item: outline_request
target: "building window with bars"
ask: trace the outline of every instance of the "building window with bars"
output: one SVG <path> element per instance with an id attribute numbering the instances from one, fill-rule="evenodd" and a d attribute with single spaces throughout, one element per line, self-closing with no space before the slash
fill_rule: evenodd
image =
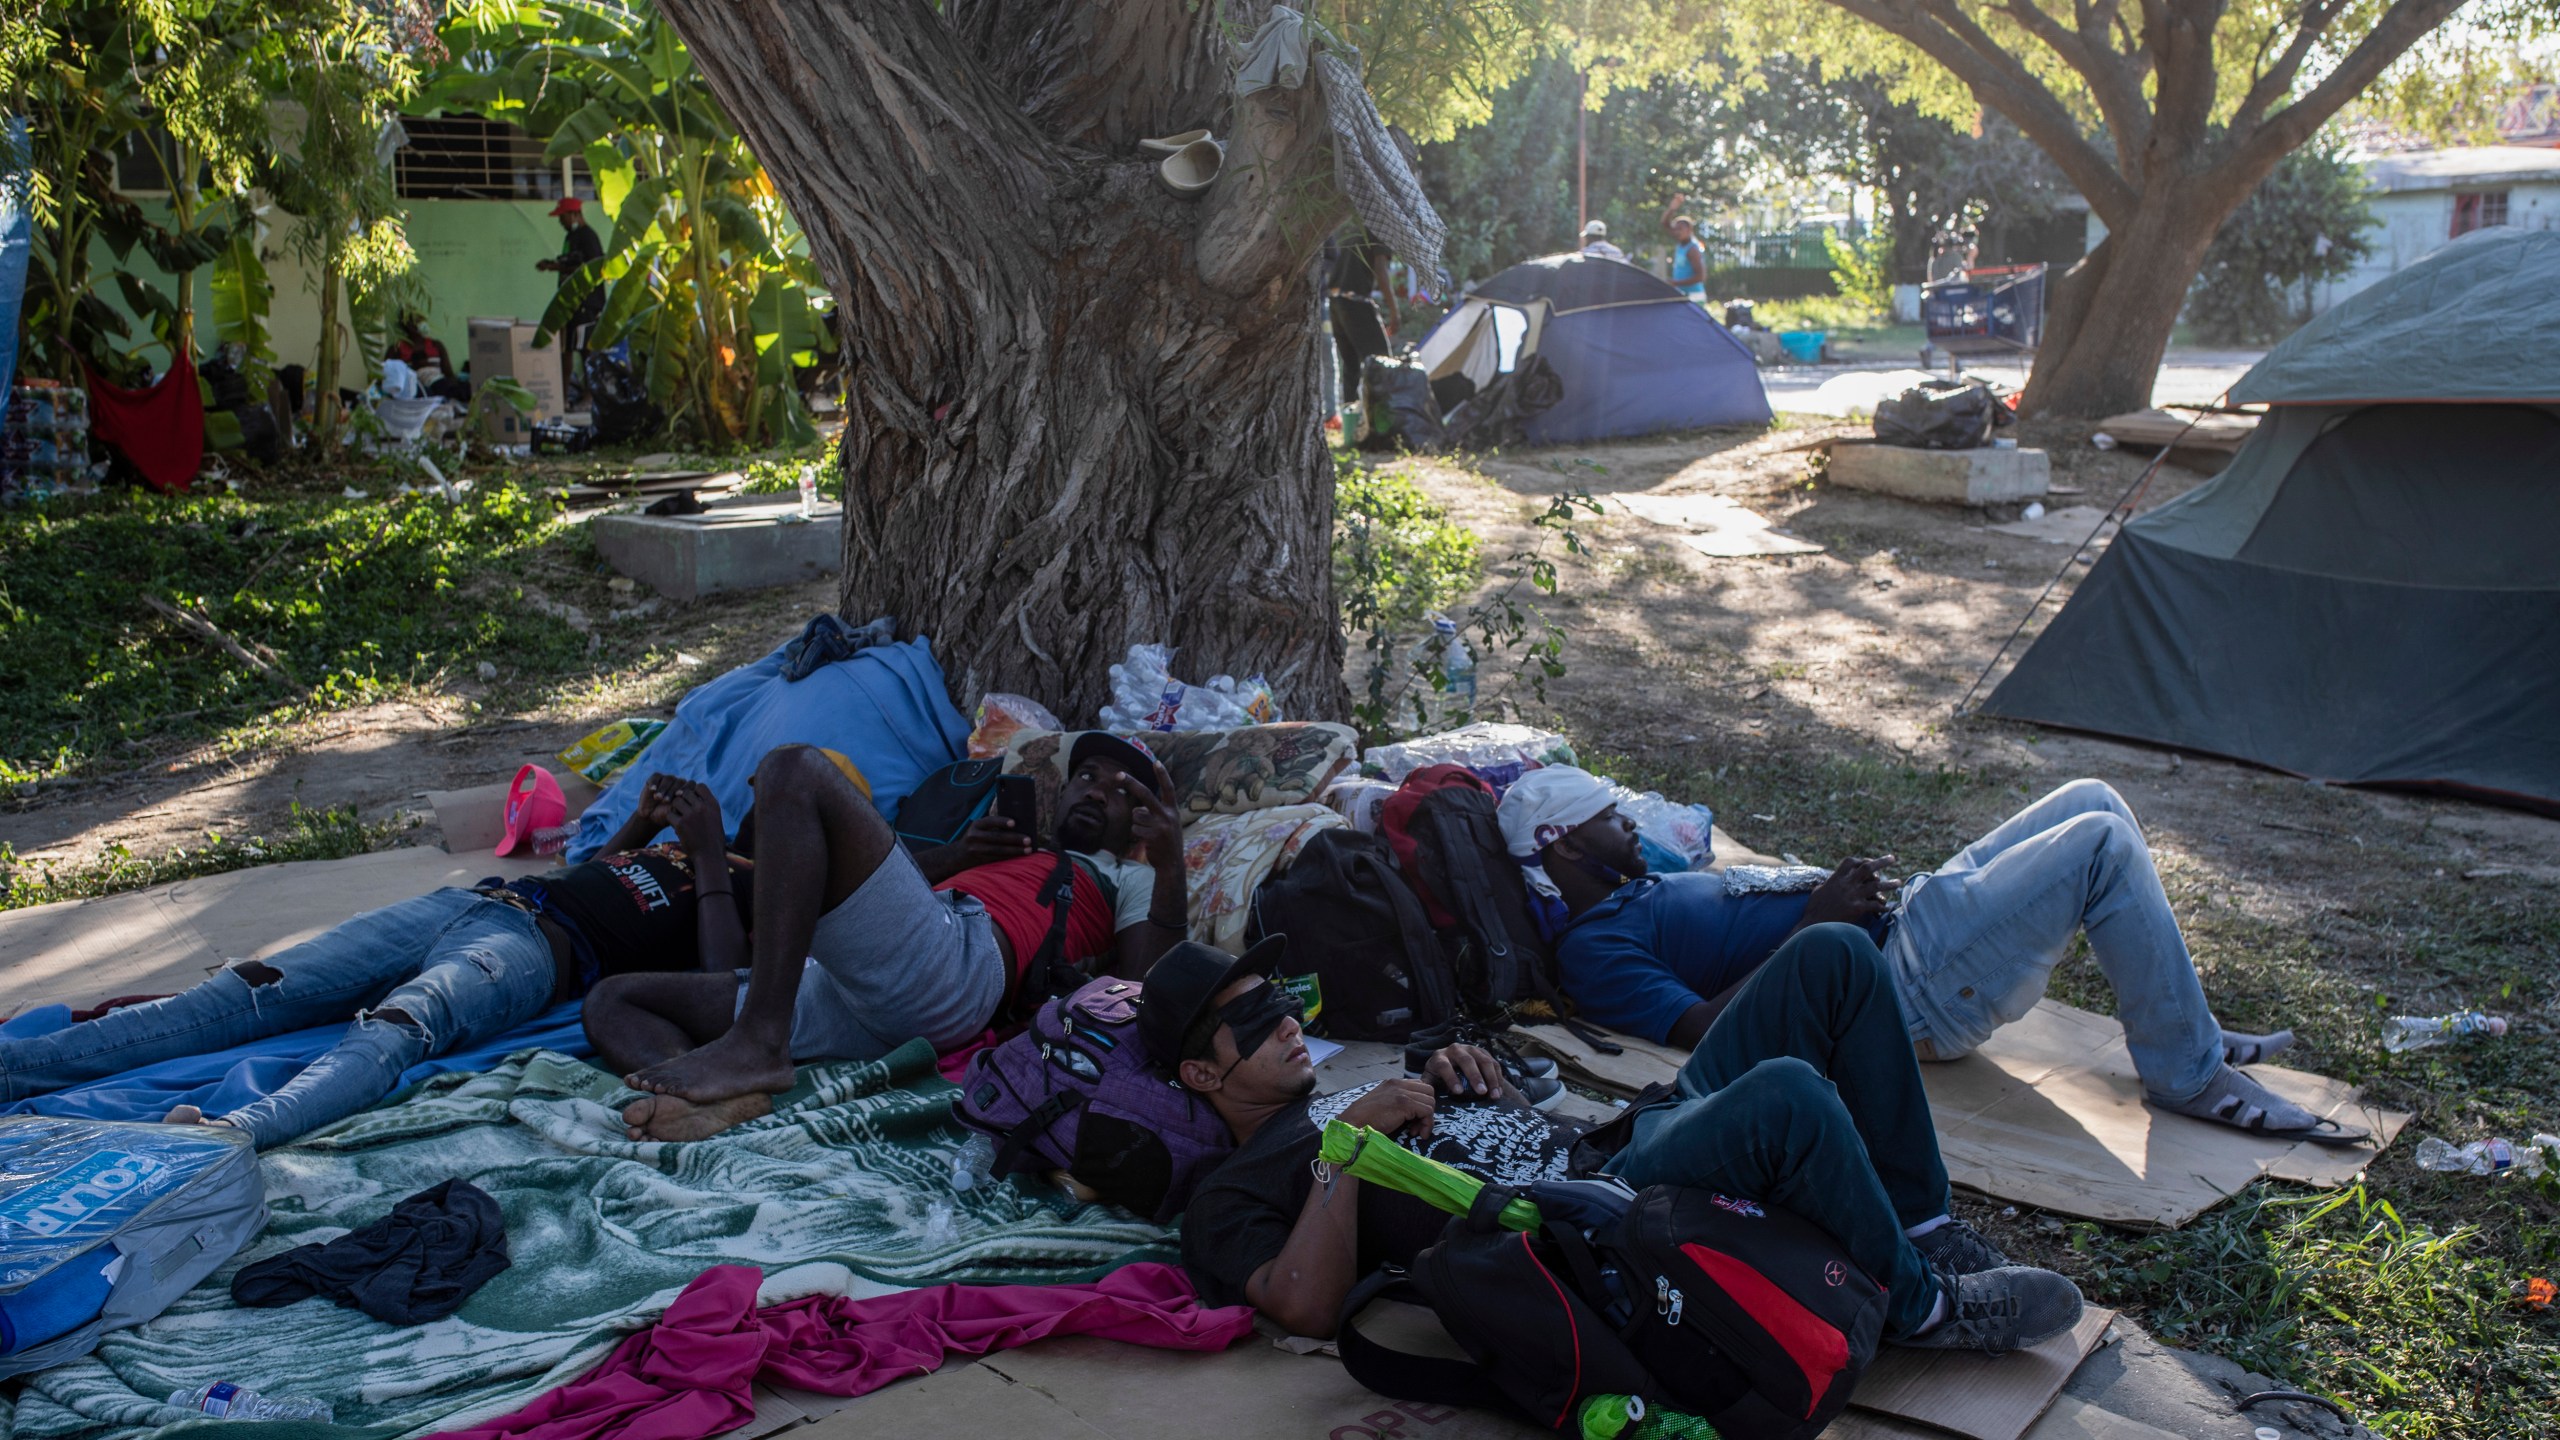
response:
<path id="1" fill-rule="evenodd" d="M 2458 193 L 2453 197 L 2454 203 L 2450 237 L 2459 237 L 2476 230 L 2507 225 L 2509 221 L 2509 192 L 2501 191 Z"/>
<path id="2" fill-rule="evenodd" d="M 545 161 L 543 143 L 513 125 L 474 117 L 402 117 L 407 142 L 396 152 L 395 185 L 401 198 L 556 201 L 566 195 L 595 199 L 593 182 L 581 160 Z"/>

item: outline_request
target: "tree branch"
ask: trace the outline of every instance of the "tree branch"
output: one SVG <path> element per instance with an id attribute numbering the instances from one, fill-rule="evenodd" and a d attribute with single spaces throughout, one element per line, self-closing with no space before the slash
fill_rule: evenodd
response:
<path id="1" fill-rule="evenodd" d="M 2149 127 L 2139 72 L 2130 68 L 2113 48 L 2088 32 L 2093 12 L 2085 0 L 2079 0 L 2076 15 L 2080 29 L 2068 30 L 2043 10 L 2036 0 L 2007 0 L 2000 9 L 2031 36 L 2042 42 L 2085 80 L 2118 152 L 2118 170 L 2131 174 L 2130 157 L 2139 154 Z"/>
<path id="2" fill-rule="evenodd" d="M 1350 206 L 1334 184 L 1329 128 L 1318 81 L 1312 76 L 1298 90 L 1267 88 L 1237 102 L 1234 131 L 1219 179 L 1203 203 L 1204 214 L 1194 242 L 1194 262 L 1205 285 L 1225 295 L 1243 296 L 1282 276 L 1298 277 L 1323 240 L 1347 216 Z"/>
<path id="3" fill-rule="evenodd" d="M 2465 0 L 2396 0 L 2364 38 L 2312 91 L 2269 116 L 2251 135 L 2241 139 L 2228 164 L 2244 171 L 2255 170 L 2249 182 L 2252 187 L 2286 155 L 2306 142 L 2316 130 L 2409 49 L 2455 13 Z"/>
<path id="4" fill-rule="evenodd" d="M 1838 8 L 1910 42 L 1963 81 L 1978 100 L 2008 118 L 2062 170 L 2107 224 L 2116 228 L 2137 200 L 2133 186 L 2080 131 L 2079 124 L 2047 87 L 1948 0 L 1828 0 Z"/>
<path id="5" fill-rule="evenodd" d="M 2234 114 L 2230 127 L 2234 133 L 2245 133 L 2255 125 L 2266 109 L 2290 89 L 2294 77 L 2320 37 L 2324 35 L 2342 7 L 2342 0 L 2311 0 L 2304 12 L 2299 28 L 2274 64 L 2259 74 Z"/>

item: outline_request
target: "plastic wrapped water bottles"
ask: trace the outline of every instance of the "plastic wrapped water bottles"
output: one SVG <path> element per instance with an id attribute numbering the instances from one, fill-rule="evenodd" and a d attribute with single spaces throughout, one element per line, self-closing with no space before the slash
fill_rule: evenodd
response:
<path id="1" fill-rule="evenodd" d="M 1213 675 L 1202 685 L 1187 684 L 1171 675 L 1173 648 L 1159 644 L 1132 645 L 1125 660 L 1108 669 L 1113 700 L 1099 709 L 1099 726 L 1119 732 L 1182 732 L 1227 730 L 1255 724 L 1279 723 L 1283 718 L 1267 680 L 1258 673 L 1240 681 L 1228 675 Z"/>
<path id="2" fill-rule="evenodd" d="M 212 1418 L 231 1420 L 316 1420 L 326 1423 L 335 1420 L 331 1403 L 316 1399 L 267 1396 L 226 1381 L 198 1388 L 173 1392 L 167 1403 L 174 1408 L 195 1411 Z"/>
<path id="3" fill-rule="evenodd" d="M 2507 1032 L 2508 1023 L 2505 1019 L 2475 1011 L 2463 1011 L 2435 1017 L 2395 1016 L 2388 1018 L 2383 1024 L 2382 1041 L 2387 1052 L 2396 1053 L 2433 1046 L 2453 1039 L 2479 1034 L 2502 1036 Z"/>

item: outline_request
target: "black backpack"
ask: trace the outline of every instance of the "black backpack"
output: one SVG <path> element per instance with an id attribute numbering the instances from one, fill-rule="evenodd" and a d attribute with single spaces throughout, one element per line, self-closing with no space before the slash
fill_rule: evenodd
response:
<path id="1" fill-rule="evenodd" d="M 1493 1218 L 1519 1190 L 1487 1185 L 1469 1216 L 1458 1219 L 1404 1273 L 1385 1268 L 1360 1283 L 1347 1299 L 1338 1336 L 1341 1359 L 1356 1382 L 1392 1398 L 1513 1411 L 1552 1429 L 1567 1430 L 1591 1395 L 1625 1394 L 1709 1421 L 1726 1440 L 1811 1440 L 1838 1414 L 1875 1354 L 1886 1317 L 1886 1292 L 1822 1229 L 1783 1210 L 1701 1189 L 1658 1185 L 1638 1192 L 1623 1217 L 1586 1231 L 1550 1218 L 1538 1235 L 1501 1229 Z M 1464 1361 L 1395 1352 L 1361 1334 L 1355 1321 L 1370 1301 L 1383 1296 L 1427 1305 L 1472 1359 Z"/>
<path id="2" fill-rule="evenodd" d="M 1306 973 L 1281 978 L 1313 993 L 1307 995 L 1311 1032 L 1335 1039 L 1404 1042 L 1415 1030 L 1443 1024 L 1456 1016 L 1456 981 L 1419 900 L 1397 872 L 1387 847 L 1376 837 L 1347 829 L 1330 829 L 1313 836 L 1287 868 L 1257 887 L 1248 924 L 1248 941 L 1286 934 L 1291 968 L 1312 965 Z"/>
<path id="3" fill-rule="evenodd" d="M 1542 1000 L 1568 1030 L 1603 1054 L 1619 1054 L 1623 1049 L 1600 1032 L 1573 1019 L 1559 988 L 1555 954 L 1538 924 L 1525 877 L 1500 837 L 1497 802 L 1488 787 L 1448 784 L 1429 790 L 1400 818 L 1392 802 L 1385 813 L 1388 827 L 1400 830 L 1410 874 L 1429 911 L 1436 909 L 1452 919 L 1440 932 L 1454 971 L 1460 1007 L 1466 1017 L 1498 1029 L 1508 1024 L 1507 1006 L 1519 1001 Z"/>

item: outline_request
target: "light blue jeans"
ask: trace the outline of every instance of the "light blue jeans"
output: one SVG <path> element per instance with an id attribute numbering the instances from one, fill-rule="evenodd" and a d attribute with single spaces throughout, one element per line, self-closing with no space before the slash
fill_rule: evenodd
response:
<path id="1" fill-rule="evenodd" d="M 2051 973 L 2076 933 L 2086 932 L 2093 957 L 2113 988 L 2132 1059 L 2150 1095 L 2174 1102 L 2200 1093 L 2222 1064 L 2220 1032 L 2138 826 L 2122 798 L 2104 782 L 2084 778 L 2061 787 L 2003 823 L 1931 874 L 1913 879 L 1886 947 L 1911 1037 L 1924 1053 L 1948 1060 L 1974 1050 L 1998 1027 L 2024 1016 L 2044 994 Z"/>
<path id="2" fill-rule="evenodd" d="M 406 1069 L 432 1056 L 489 1039 L 540 1014 L 551 1002 L 557 975 L 551 947 L 531 914 L 469 891 L 449 888 L 363 914 L 260 962 L 280 977 L 254 986 L 234 966 L 173 997 L 123 1008 L 41 1037 L 0 1041 L 0 1101 L 14 1101 L 147 1065 L 333 1022 L 352 1021 L 343 1038 L 282 1088 L 225 1118 L 268 1148 L 365 1108 L 391 1092 Z M 400 1012 L 406 1020 L 379 1019 L 382 1011 Z"/>

